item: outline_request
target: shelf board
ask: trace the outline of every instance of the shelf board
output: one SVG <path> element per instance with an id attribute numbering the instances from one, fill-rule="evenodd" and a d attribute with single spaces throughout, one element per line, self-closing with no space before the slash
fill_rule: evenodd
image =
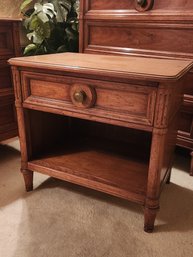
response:
<path id="1" fill-rule="evenodd" d="M 129 158 L 122 152 L 115 153 L 115 151 L 110 151 L 104 142 L 104 148 L 97 142 L 89 141 L 83 145 L 79 143 L 64 146 L 67 150 L 59 148 L 53 150 L 47 154 L 41 155 L 33 160 L 28 162 L 28 170 L 37 171 L 61 179 L 104 192 L 129 200 L 134 198 L 137 203 L 144 203 L 146 192 L 148 165 L 148 161 L 142 161 L 136 158 Z"/>

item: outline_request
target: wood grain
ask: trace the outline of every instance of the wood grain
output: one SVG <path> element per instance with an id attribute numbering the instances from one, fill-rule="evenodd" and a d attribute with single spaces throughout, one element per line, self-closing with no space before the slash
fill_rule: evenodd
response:
<path id="1" fill-rule="evenodd" d="M 146 77 L 151 79 L 152 78 L 166 81 L 167 80 L 177 79 L 181 77 L 186 71 L 192 67 L 192 60 L 176 59 L 178 60 L 159 58 L 150 58 L 136 57 L 128 56 L 130 57 L 115 56 L 97 55 L 74 53 L 63 53 L 61 54 L 55 54 L 53 59 L 52 55 L 33 56 L 27 57 L 21 57 L 8 60 L 11 65 L 18 65 L 22 67 L 28 66 L 33 68 L 38 67 L 42 69 L 53 69 L 55 66 L 55 70 L 59 70 L 75 72 L 86 71 L 96 75 L 100 73 L 103 74 L 109 74 L 112 76 L 124 75 L 124 76 L 129 78 L 134 77 L 138 79 Z"/>

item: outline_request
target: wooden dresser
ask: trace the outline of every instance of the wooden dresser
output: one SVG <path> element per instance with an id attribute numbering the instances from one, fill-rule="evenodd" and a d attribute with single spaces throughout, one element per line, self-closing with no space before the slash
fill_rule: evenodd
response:
<path id="1" fill-rule="evenodd" d="M 15 109 L 14 102 L 14 93 L 11 76 L 11 71 L 9 66 L 7 62 L 8 59 L 15 56 L 19 56 L 21 53 L 20 45 L 19 30 L 19 26 L 20 20 L 16 19 L 4 18 L 0 18 L 0 141 L 5 140 L 12 137 L 17 136 L 18 132 L 17 131 L 17 125 Z"/>
<path id="2" fill-rule="evenodd" d="M 146 56 L 182 58 L 193 58 L 193 0 L 187 0 L 121 0 L 117 1 L 113 0 L 82 0 L 80 11 L 80 52 L 88 53 L 107 54 L 116 54 L 138 56 Z M 177 140 L 177 145 L 184 147 L 192 151 L 193 149 L 193 69 L 189 74 L 184 82 L 184 103 L 181 112 L 181 119 L 179 124 L 179 128 Z M 193 175 L 193 159 L 190 173 Z"/>
<path id="3" fill-rule="evenodd" d="M 192 68 L 193 62 L 189 60 L 175 59 L 151 58 L 99 55 L 71 53 L 15 58 L 10 60 L 12 67 L 15 90 L 16 105 L 21 146 L 21 170 L 23 174 L 27 191 L 33 190 L 33 172 L 35 171 L 114 195 L 122 198 L 136 202 L 144 206 L 144 229 L 147 233 L 153 231 L 156 214 L 159 208 L 159 198 L 163 184 L 169 181 L 173 152 L 176 142 L 178 113 L 182 99 L 182 86 L 186 78 L 188 70 Z"/>

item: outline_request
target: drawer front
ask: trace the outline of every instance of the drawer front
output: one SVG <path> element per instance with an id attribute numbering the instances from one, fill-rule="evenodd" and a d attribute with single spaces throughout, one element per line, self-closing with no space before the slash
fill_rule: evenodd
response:
<path id="1" fill-rule="evenodd" d="M 134 1 L 126 0 L 121 0 L 117 1 L 113 0 L 84 0 L 84 1 L 88 7 L 88 10 L 109 10 L 130 9 L 134 9 L 135 5 L 134 6 Z"/>
<path id="2" fill-rule="evenodd" d="M 135 2 L 138 0 L 117 0 L 119 1 L 113 0 L 83 0 L 86 6 L 88 6 L 87 10 L 115 10 L 134 9 L 135 7 Z M 193 4 L 192 0 L 187 0 L 185 4 L 184 3 L 182 0 L 174 0 L 176 1 L 170 0 L 158 0 L 160 1 L 154 0 L 154 4 L 152 12 L 162 10 L 182 10 L 180 9 L 190 10 L 193 8 Z"/>
<path id="3" fill-rule="evenodd" d="M 193 28 L 185 29 L 183 24 L 172 23 L 165 25 L 162 23 L 155 22 L 157 23 L 131 22 L 124 23 L 113 21 L 92 21 L 86 20 L 84 24 L 84 41 L 83 52 L 101 52 L 110 53 L 112 52 L 125 54 L 133 52 L 140 54 L 150 54 L 155 53 L 165 55 L 171 54 L 171 52 L 186 53 L 188 54 L 193 52 L 193 39 L 191 35 L 193 31 Z"/>
<path id="4" fill-rule="evenodd" d="M 1 25 L 0 23 L 0 56 L 13 55 L 14 53 L 13 39 L 12 30 L 12 25 L 2 23 Z"/>
<path id="5" fill-rule="evenodd" d="M 24 105 L 31 104 L 38 106 L 50 107 L 56 110 L 60 109 L 64 111 L 67 115 L 71 115 L 77 117 L 82 117 L 81 114 L 87 119 L 94 119 L 100 121 L 106 119 L 112 123 L 120 122 L 125 123 L 133 123 L 151 126 L 153 123 L 153 119 L 156 96 L 156 88 L 148 86 L 144 86 L 129 84 L 81 79 L 76 79 L 68 77 L 50 75 L 27 72 L 22 72 L 23 91 Z M 84 91 L 82 92 L 86 94 L 86 97 L 82 104 L 76 101 L 75 97 L 75 93 Z"/>

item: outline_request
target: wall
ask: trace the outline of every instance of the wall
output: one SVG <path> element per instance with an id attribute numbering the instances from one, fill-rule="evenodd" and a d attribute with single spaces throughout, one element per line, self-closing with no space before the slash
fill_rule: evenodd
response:
<path id="1" fill-rule="evenodd" d="M 19 8 L 22 1 L 23 0 L 0 0 L 0 17 L 19 17 L 20 15 Z"/>

